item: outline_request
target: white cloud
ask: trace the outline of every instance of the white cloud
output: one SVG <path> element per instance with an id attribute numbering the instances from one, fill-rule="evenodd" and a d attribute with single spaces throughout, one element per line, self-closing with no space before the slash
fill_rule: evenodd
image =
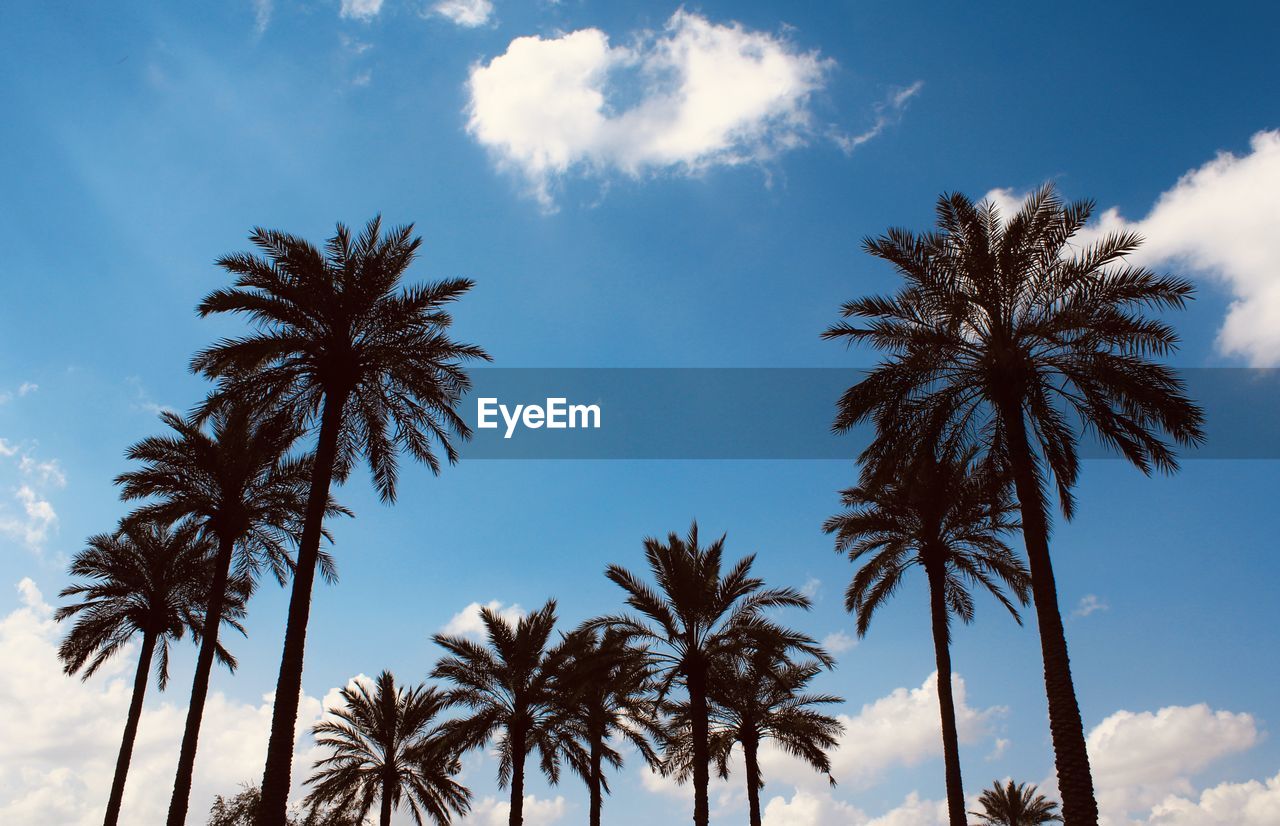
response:
<path id="1" fill-rule="evenodd" d="M 1224 783 L 1205 790 L 1195 800 L 1171 796 L 1155 806 L 1147 819 L 1141 822 L 1149 826 L 1272 826 L 1280 822 L 1280 773 L 1264 782 L 1254 780 L 1241 783 Z"/>
<path id="2" fill-rule="evenodd" d="M 67 826 L 93 826 L 101 821 L 132 688 L 137 649 L 130 645 L 87 682 L 63 675 L 55 652 L 63 630 L 52 619 L 52 610 L 30 578 L 18 584 L 23 605 L 0 620 L 0 707 L 23 711 L 7 718 L 5 736 L 0 739 L 0 823 L 56 823 Z M 261 772 L 272 709 L 269 696 L 258 704 L 242 703 L 215 691 L 208 698 L 191 806 L 193 822 L 202 822 L 215 794 L 234 794 L 241 783 L 255 779 Z M 126 788 L 121 826 L 142 826 L 164 821 L 186 707 L 172 701 L 184 699 L 181 675 L 175 675 L 170 698 L 149 686 Z M 300 781 L 309 771 L 316 752 L 304 734 L 295 753 L 294 777 Z M 309 728 L 321 712 L 321 701 L 304 695 L 299 712 L 299 732 Z"/>
<path id="3" fill-rule="evenodd" d="M 348 19 L 355 19 L 365 21 L 369 21 L 379 14 L 383 5 L 383 0 L 341 0 L 340 17 Z"/>
<path id="4" fill-rule="evenodd" d="M 529 826 L 548 826 L 559 821 L 570 808 L 565 798 L 559 795 L 552 799 L 543 799 L 530 795 L 525 795 L 523 803 L 523 822 Z M 468 826 L 504 826 L 508 823 L 511 809 L 509 800 L 487 796 L 474 804 L 470 815 L 459 822 Z"/>
<path id="5" fill-rule="evenodd" d="M 1156 713 L 1119 711 L 1107 717 L 1089 732 L 1087 742 L 1101 810 L 1112 817 L 1146 810 L 1171 794 L 1186 795 L 1192 794 L 1191 778 L 1215 760 L 1252 748 L 1262 736 L 1252 715 L 1211 709 L 1205 704 L 1161 708 Z"/>
<path id="6" fill-rule="evenodd" d="M 486 24 L 491 18 L 493 11 L 493 3 L 489 0 L 442 0 L 432 7 L 433 12 L 450 20 L 457 25 L 467 28 L 474 28 Z"/>
<path id="7" fill-rule="evenodd" d="M 809 577 L 800 589 L 800 592 L 806 597 L 812 600 L 816 598 L 821 589 L 822 581 L 816 577 Z"/>
<path id="8" fill-rule="evenodd" d="M 805 143 L 814 132 L 809 102 L 834 64 L 813 52 L 802 52 L 780 35 L 748 30 L 735 22 L 723 26 L 682 8 L 673 15 L 660 33 L 641 33 L 628 45 L 613 46 L 604 32 L 590 27 L 548 39 L 532 35 L 512 40 L 504 54 L 471 68 L 468 132 L 492 152 L 500 165 L 523 174 L 533 195 L 549 209 L 557 180 L 572 170 L 599 176 L 614 171 L 634 178 L 661 170 L 693 175 L 713 166 L 761 162 Z"/>
<path id="9" fill-rule="evenodd" d="M 850 804 L 837 800 L 829 790 L 808 790 L 798 789 L 790 799 L 780 796 L 773 797 L 765 805 L 762 818 L 764 826 L 945 826 L 949 823 L 944 801 L 923 800 L 913 791 L 900 805 L 882 815 L 873 818 Z"/>
<path id="10" fill-rule="evenodd" d="M 1011 744 L 1011 740 L 1004 738 L 997 738 L 994 742 L 991 752 L 984 758 L 988 762 L 992 762 L 1002 757 Z"/>
<path id="11" fill-rule="evenodd" d="M 1109 610 L 1109 605 L 1095 594 L 1088 594 L 1081 598 L 1076 608 L 1072 611 L 1072 616 L 1081 617 L 1087 617 L 1096 612 Z"/>
<path id="12" fill-rule="evenodd" d="M 260 36 L 266 31 L 271 21 L 273 12 L 273 0 L 252 0 L 255 20 L 254 32 Z"/>
<path id="13" fill-rule="evenodd" d="M 831 137 L 846 154 L 852 153 L 856 148 L 879 136 L 885 129 L 899 121 L 910 100 L 922 90 L 924 81 L 917 81 L 906 88 L 893 89 L 886 98 L 875 106 L 875 121 L 871 127 L 858 135 L 847 135 L 833 133 Z"/>
<path id="14" fill-rule="evenodd" d="M 1132 263 L 1200 275 L 1223 285 L 1233 298 L 1216 341 L 1221 353 L 1242 358 L 1253 366 L 1280 366 L 1280 254 L 1280 130 L 1259 132 L 1252 137 L 1249 152 L 1241 156 L 1222 151 L 1214 159 L 1184 174 L 1173 187 L 1161 194 L 1152 208 L 1141 220 L 1126 220 L 1115 207 L 1105 210 L 1079 239 L 1085 243 L 1108 231 L 1136 230 L 1146 241 L 1131 258 Z M 1020 199 L 1005 188 L 988 194 L 1008 215 Z"/>
<path id="15" fill-rule="evenodd" d="M 858 641 L 856 638 L 842 631 L 838 630 L 829 634 L 822 639 L 821 644 L 829 653 L 836 654 L 840 654 L 853 649 L 857 645 Z"/>
<path id="16" fill-rule="evenodd" d="M 501 601 L 493 600 L 485 604 L 473 602 L 454 615 L 441 629 L 441 633 L 452 636 L 465 636 L 480 637 L 485 635 L 485 628 L 481 618 L 481 608 L 487 608 L 497 613 L 507 621 L 513 623 L 524 617 L 526 613 L 519 604 L 515 604 L 505 607 Z"/>
<path id="17" fill-rule="evenodd" d="M 66 487 L 66 477 L 57 459 L 36 459 L 30 446 L 14 444 L 0 437 L 0 458 L 16 459 L 13 465 L 17 472 L 16 484 L 11 488 L 12 504 L 0 502 L 0 534 L 18 540 L 31 550 L 40 551 L 49 536 L 57 530 L 58 516 L 49 496 L 52 492 Z"/>

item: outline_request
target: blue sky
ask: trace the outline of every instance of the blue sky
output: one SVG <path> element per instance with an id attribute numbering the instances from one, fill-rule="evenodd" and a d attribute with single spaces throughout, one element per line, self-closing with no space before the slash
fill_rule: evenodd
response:
<path id="1" fill-rule="evenodd" d="M 1179 318 L 1182 366 L 1280 366 L 1280 90 L 1273 58 L 1274 10 L 1107 4 L 910 7 L 900 3 L 738 4 L 399 2 L 310 3 L 262 0 L 180 9 L 160 4 L 28 4 L 11 10 L 0 38 L 0 160 L 6 196 L 0 202 L 0 566 L 1 699 L 31 711 L 0 751 L 0 809 L 13 823 L 42 810 L 72 824 L 96 819 L 122 721 L 129 654 L 116 671 L 82 686 L 51 672 L 49 611 L 82 538 L 111 527 L 123 511 L 111 484 L 126 445 L 155 431 L 160 407 L 189 408 L 206 388 L 185 370 L 191 353 L 236 324 L 195 318 L 194 303 L 225 279 L 211 263 L 260 223 L 321 240 L 337 221 L 414 221 L 425 241 L 416 279 L 469 275 L 478 285 L 457 310 L 457 331 L 509 367 L 866 367 L 874 357 L 818 340 L 844 299 L 893 288 L 893 273 L 858 250 L 861 238 L 895 225 L 926 229 L 940 191 L 1010 199 L 1046 180 L 1099 204 L 1100 226 L 1132 225 L 1150 238 L 1143 261 L 1193 277 L 1199 297 Z M 790 619 L 817 637 L 853 632 L 840 598 L 851 571 L 818 528 L 853 475 L 851 462 L 539 462 L 467 461 L 438 477 L 408 468 L 395 509 L 379 505 L 361 476 L 338 493 L 359 515 L 336 529 L 341 585 L 316 592 L 304 688 L 315 701 L 360 672 L 424 679 L 436 654 L 428 638 L 473 602 L 535 607 L 554 595 L 568 624 L 617 607 L 618 593 L 601 575 L 606 562 L 640 565 L 640 539 L 699 523 L 738 555 L 754 552 L 768 581 L 813 589 L 816 610 Z M 1056 528 L 1054 551 L 1082 708 L 1112 823 L 1246 823 L 1241 813 L 1213 821 L 1200 793 L 1279 808 L 1280 748 L 1268 734 L 1280 724 L 1275 490 L 1275 462 L 1198 460 L 1172 478 L 1148 479 L 1112 460 L 1086 463 L 1076 522 Z M 853 732 L 835 792 L 779 766 L 769 824 L 932 823 L 943 779 L 928 685 L 933 660 L 919 584 L 905 589 L 823 685 L 846 697 Z M 1036 639 L 985 601 L 974 626 L 957 632 L 954 660 L 966 687 L 965 785 L 974 793 L 996 776 L 1043 783 L 1053 777 Z M 216 675 L 218 744 L 201 752 L 193 811 L 258 775 L 287 595 L 268 586 L 254 602 L 237 676 Z M 164 798 L 191 661 L 184 651 L 168 695 L 152 694 L 125 817 L 141 823 Z M 606 813 L 620 825 L 688 815 L 678 792 L 649 792 L 636 766 L 627 768 Z M 554 790 L 535 784 L 540 822 L 579 823 L 586 795 L 572 779 Z M 490 763 L 468 766 L 481 825 L 498 816 Z M 740 793 L 718 802 L 725 823 L 742 818 Z"/>

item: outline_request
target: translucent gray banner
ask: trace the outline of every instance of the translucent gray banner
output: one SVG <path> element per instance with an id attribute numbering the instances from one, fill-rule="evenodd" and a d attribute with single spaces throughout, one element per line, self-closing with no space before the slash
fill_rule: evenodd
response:
<path id="1" fill-rule="evenodd" d="M 838 436 L 830 431 L 840 393 L 864 376 L 865 370 L 824 368 L 485 368 L 472 371 L 474 388 L 462 401 L 461 412 L 476 434 L 459 448 L 465 459 L 853 459 L 867 443 L 872 432 L 869 426 Z M 1182 458 L 1280 459 L 1280 369 L 1200 368 L 1181 371 L 1191 395 L 1206 411 L 1208 440 L 1201 448 L 1181 451 Z M 1115 456 L 1085 433 L 1081 439 L 1081 455 L 1087 458 L 1110 458 Z"/>

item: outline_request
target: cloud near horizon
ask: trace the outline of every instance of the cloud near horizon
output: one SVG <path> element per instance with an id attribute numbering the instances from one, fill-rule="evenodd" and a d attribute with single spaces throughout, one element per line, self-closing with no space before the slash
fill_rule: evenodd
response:
<path id="1" fill-rule="evenodd" d="M 638 33 L 625 45 L 614 45 L 606 33 L 593 27 L 549 37 L 527 36 L 512 40 L 503 54 L 472 66 L 469 79 L 468 132 L 491 152 L 499 167 L 518 173 L 544 208 L 554 209 L 554 193 L 560 181 L 571 173 L 599 177 L 617 173 L 633 179 L 660 172 L 695 175 L 712 167 L 764 162 L 807 143 L 819 133 L 809 107 L 812 95 L 823 87 L 835 63 L 813 51 L 802 51 L 781 35 L 747 29 L 738 23 L 716 24 L 700 14 L 679 9 L 659 32 Z M 879 133 L 919 88 L 918 84 L 891 97 L 872 130 L 857 137 L 830 136 L 847 149 Z"/>

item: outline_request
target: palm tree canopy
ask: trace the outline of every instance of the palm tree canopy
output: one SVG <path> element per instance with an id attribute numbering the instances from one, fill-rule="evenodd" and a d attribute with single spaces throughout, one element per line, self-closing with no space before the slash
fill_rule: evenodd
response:
<path id="1" fill-rule="evenodd" d="M 840 492 L 846 510 L 824 522 L 824 531 L 836 534 L 836 552 L 847 554 L 852 562 L 864 561 L 846 590 L 845 608 L 857 616 L 857 633 L 864 636 L 876 611 L 897 591 L 905 573 L 915 566 L 938 566 L 949 618 L 952 614 L 968 624 L 974 618 L 974 604 L 969 587 L 976 585 L 992 594 L 1021 623 L 1018 610 L 1005 589 L 1023 606 L 1029 601 L 1030 577 L 1025 564 L 1002 538 L 1018 528 L 1015 505 L 1008 484 L 991 462 L 980 461 L 973 446 L 958 450 L 944 445 L 940 457 L 931 443 L 915 446 L 915 461 L 896 463 L 889 474 L 865 468 L 861 485 Z"/>
<path id="2" fill-rule="evenodd" d="M 834 785 L 828 751 L 836 746 L 845 726 L 834 717 L 821 711 L 821 707 L 845 702 L 840 696 L 808 692 L 809 683 L 827 668 L 819 661 L 808 659 L 795 660 L 776 646 L 765 645 L 749 647 L 717 669 L 709 686 L 711 751 L 721 777 L 728 778 L 733 747 L 749 739 L 756 743 L 771 739 L 787 753 L 804 761 L 821 773 Z M 693 774 L 688 702 L 671 703 L 671 721 L 666 749 L 669 762 L 668 771 L 683 782 Z M 765 778 L 761 773 L 758 784 L 763 788 Z"/>
<path id="3" fill-rule="evenodd" d="M 328 711 L 333 717 L 314 726 L 317 745 L 330 750 L 330 754 L 316 762 L 316 772 L 305 782 L 313 788 L 303 803 L 314 812 L 326 806 L 351 814 L 360 822 L 390 783 L 393 809 L 405 802 L 416 823 L 422 824 L 424 814 L 441 826 L 446 826 L 454 814 L 465 815 L 470 809 L 470 792 L 453 778 L 461 769 L 458 751 L 447 742 L 437 717 L 449 702 L 442 691 L 419 685 L 411 688 L 397 687 L 392 675 L 384 670 L 371 686 L 361 681 L 341 689 L 342 706 Z"/>
<path id="4" fill-rule="evenodd" d="M 658 766 L 659 760 L 652 743 L 662 736 L 660 704 L 656 695 L 655 669 L 652 657 L 647 650 L 633 646 L 625 635 L 613 629 L 598 630 L 589 623 L 567 635 L 561 649 L 563 657 L 552 687 L 566 722 L 585 754 L 595 738 L 603 762 L 619 770 L 625 761 L 616 745 L 628 742 L 650 766 Z M 572 760 L 569 765 L 585 780 L 591 780 L 591 765 Z M 600 780 L 603 793 L 609 793 L 608 779 L 602 775 Z"/>
<path id="5" fill-rule="evenodd" d="M 196 519 L 213 537 L 228 537 L 236 543 L 236 571 L 253 583 L 263 566 L 283 585 L 293 565 L 287 546 L 300 533 L 312 470 L 312 456 L 290 456 L 290 449 L 302 433 L 298 425 L 285 415 L 263 415 L 246 400 L 229 400 L 209 411 L 207 428 L 197 415 L 185 419 L 168 410 L 160 418 L 172 432 L 143 439 L 127 449 L 125 457 L 142 465 L 115 478 L 124 500 L 150 499 L 135 512 L 136 518 L 169 522 L 184 518 Z M 321 572 L 329 582 L 337 578 L 332 556 L 322 552 L 319 561 Z M 328 515 L 350 515 L 349 511 L 330 500 Z"/>
<path id="6" fill-rule="evenodd" d="M 556 602 L 550 599 L 542 608 L 512 622 L 488 607 L 481 609 L 480 616 L 486 632 L 487 645 L 464 637 L 436 634 L 432 639 L 449 653 L 435 667 L 431 676 L 451 683 L 446 695 L 450 704 L 469 709 L 470 716 L 450 721 L 446 726 L 449 735 L 460 749 L 477 748 L 496 738 L 499 757 L 498 784 L 504 789 L 510 781 L 515 764 L 535 749 L 540 757 L 540 768 L 552 783 L 558 783 L 562 756 L 580 764 L 583 759 L 573 738 L 557 690 L 557 677 L 568 653 L 564 647 L 549 646 L 556 621 Z M 524 752 L 520 754 L 514 742 L 517 731 L 524 743 Z"/>
<path id="7" fill-rule="evenodd" d="M 160 523 L 127 519 L 116 534 L 99 534 L 87 539 L 87 547 L 73 556 L 68 573 L 82 579 L 59 592 L 61 598 L 75 598 L 80 601 L 60 607 L 54 615 L 58 622 L 76 618 L 58 650 L 66 673 L 89 678 L 136 634 L 154 635 L 159 652 L 156 665 L 158 683 L 162 689 L 168 684 L 169 642 L 183 638 L 188 629 L 198 641 L 204 630 L 204 607 L 213 565 L 209 544 L 196 523 L 187 520 L 172 528 Z M 222 622 L 243 634 L 244 604 L 249 586 L 240 578 L 232 580 Z M 233 670 L 237 662 L 220 643 L 215 651 L 219 660 Z"/>
<path id="8" fill-rule="evenodd" d="M 653 537 L 644 539 L 645 556 L 658 590 L 621 566 L 609 565 L 605 575 L 627 593 L 626 604 L 640 614 L 608 616 L 594 621 L 593 626 L 612 628 L 625 634 L 629 639 L 652 650 L 661 675 L 660 690 L 664 695 L 673 683 L 686 677 L 693 667 L 709 668 L 736 655 L 748 640 L 770 640 L 778 646 L 803 651 L 828 666 L 833 661 L 812 639 L 770 621 L 762 613 L 767 609 L 788 607 L 811 608 L 811 600 L 792 587 L 765 588 L 763 580 L 750 575 L 755 555 L 746 556 L 721 575 L 725 535 L 703 548 L 700 543 L 696 521 L 685 538 L 672 532 L 665 543 Z"/>
<path id="9" fill-rule="evenodd" d="M 490 357 L 478 346 L 453 341 L 446 335 L 453 320 L 444 308 L 474 286 L 470 279 L 453 279 L 405 288 L 400 284 L 420 245 L 411 224 L 382 233 L 380 218 L 372 219 L 357 239 L 340 223 L 322 252 L 303 238 L 257 227 L 250 239 L 262 254 L 240 253 L 222 257 L 217 263 L 237 277 L 233 287 L 212 291 L 198 306 L 199 314 L 234 313 L 247 316 L 254 328 L 249 335 L 221 340 L 193 357 L 192 369 L 221 381 L 218 397 L 245 397 L 288 410 L 309 420 L 319 415 L 324 398 L 335 399 L 342 411 L 335 474 L 344 479 L 360 454 L 366 457 L 382 499 L 394 501 L 397 476 L 397 448 L 403 448 L 438 474 L 441 467 L 432 444 L 438 444 L 451 464 L 458 458 L 452 437 L 468 438 L 471 430 L 454 408 L 471 384 L 462 363 Z"/>
<path id="10" fill-rule="evenodd" d="M 1027 784 L 1016 784 L 1010 779 L 1004 787 L 997 781 L 979 797 L 979 803 L 983 808 L 983 812 L 970 812 L 988 826 L 1040 826 L 1047 823 L 1062 822 L 1062 817 L 1056 813 L 1058 804 L 1039 794 L 1036 786 Z"/>
<path id="11" fill-rule="evenodd" d="M 1203 415 L 1185 394 L 1184 383 L 1173 370 L 1155 360 L 1174 351 L 1179 339 L 1171 326 L 1146 312 L 1182 308 L 1194 291 L 1189 281 L 1124 263 L 1127 255 L 1139 247 L 1142 238 L 1130 232 L 1112 233 L 1077 248 L 1071 241 L 1086 227 L 1095 206 L 1089 201 L 1065 204 L 1048 184 L 1032 194 L 1006 223 L 993 201 L 976 204 L 961 194 L 944 195 L 937 204 L 937 231 L 920 235 L 899 229 L 863 242 L 866 251 L 891 263 L 907 283 L 897 294 L 856 299 L 842 306 L 844 320 L 825 331 L 823 337 L 870 344 L 887 354 L 886 359 L 842 396 L 835 425 L 839 431 L 871 419 L 884 434 L 936 433 L 945 441 L 986 443 L 999 456 L 1008 426 L 999 410 L 1022 410 L 1055 483 L 1064 515 L 1073 515 L 1072 488 L 1078 476 L 1078 440 L 1081 431 L 1090 432 L 1144 471 L 1175 469 L 1178 460 L 1165 434 L 1182 446 L 1203 441 Z"/>

